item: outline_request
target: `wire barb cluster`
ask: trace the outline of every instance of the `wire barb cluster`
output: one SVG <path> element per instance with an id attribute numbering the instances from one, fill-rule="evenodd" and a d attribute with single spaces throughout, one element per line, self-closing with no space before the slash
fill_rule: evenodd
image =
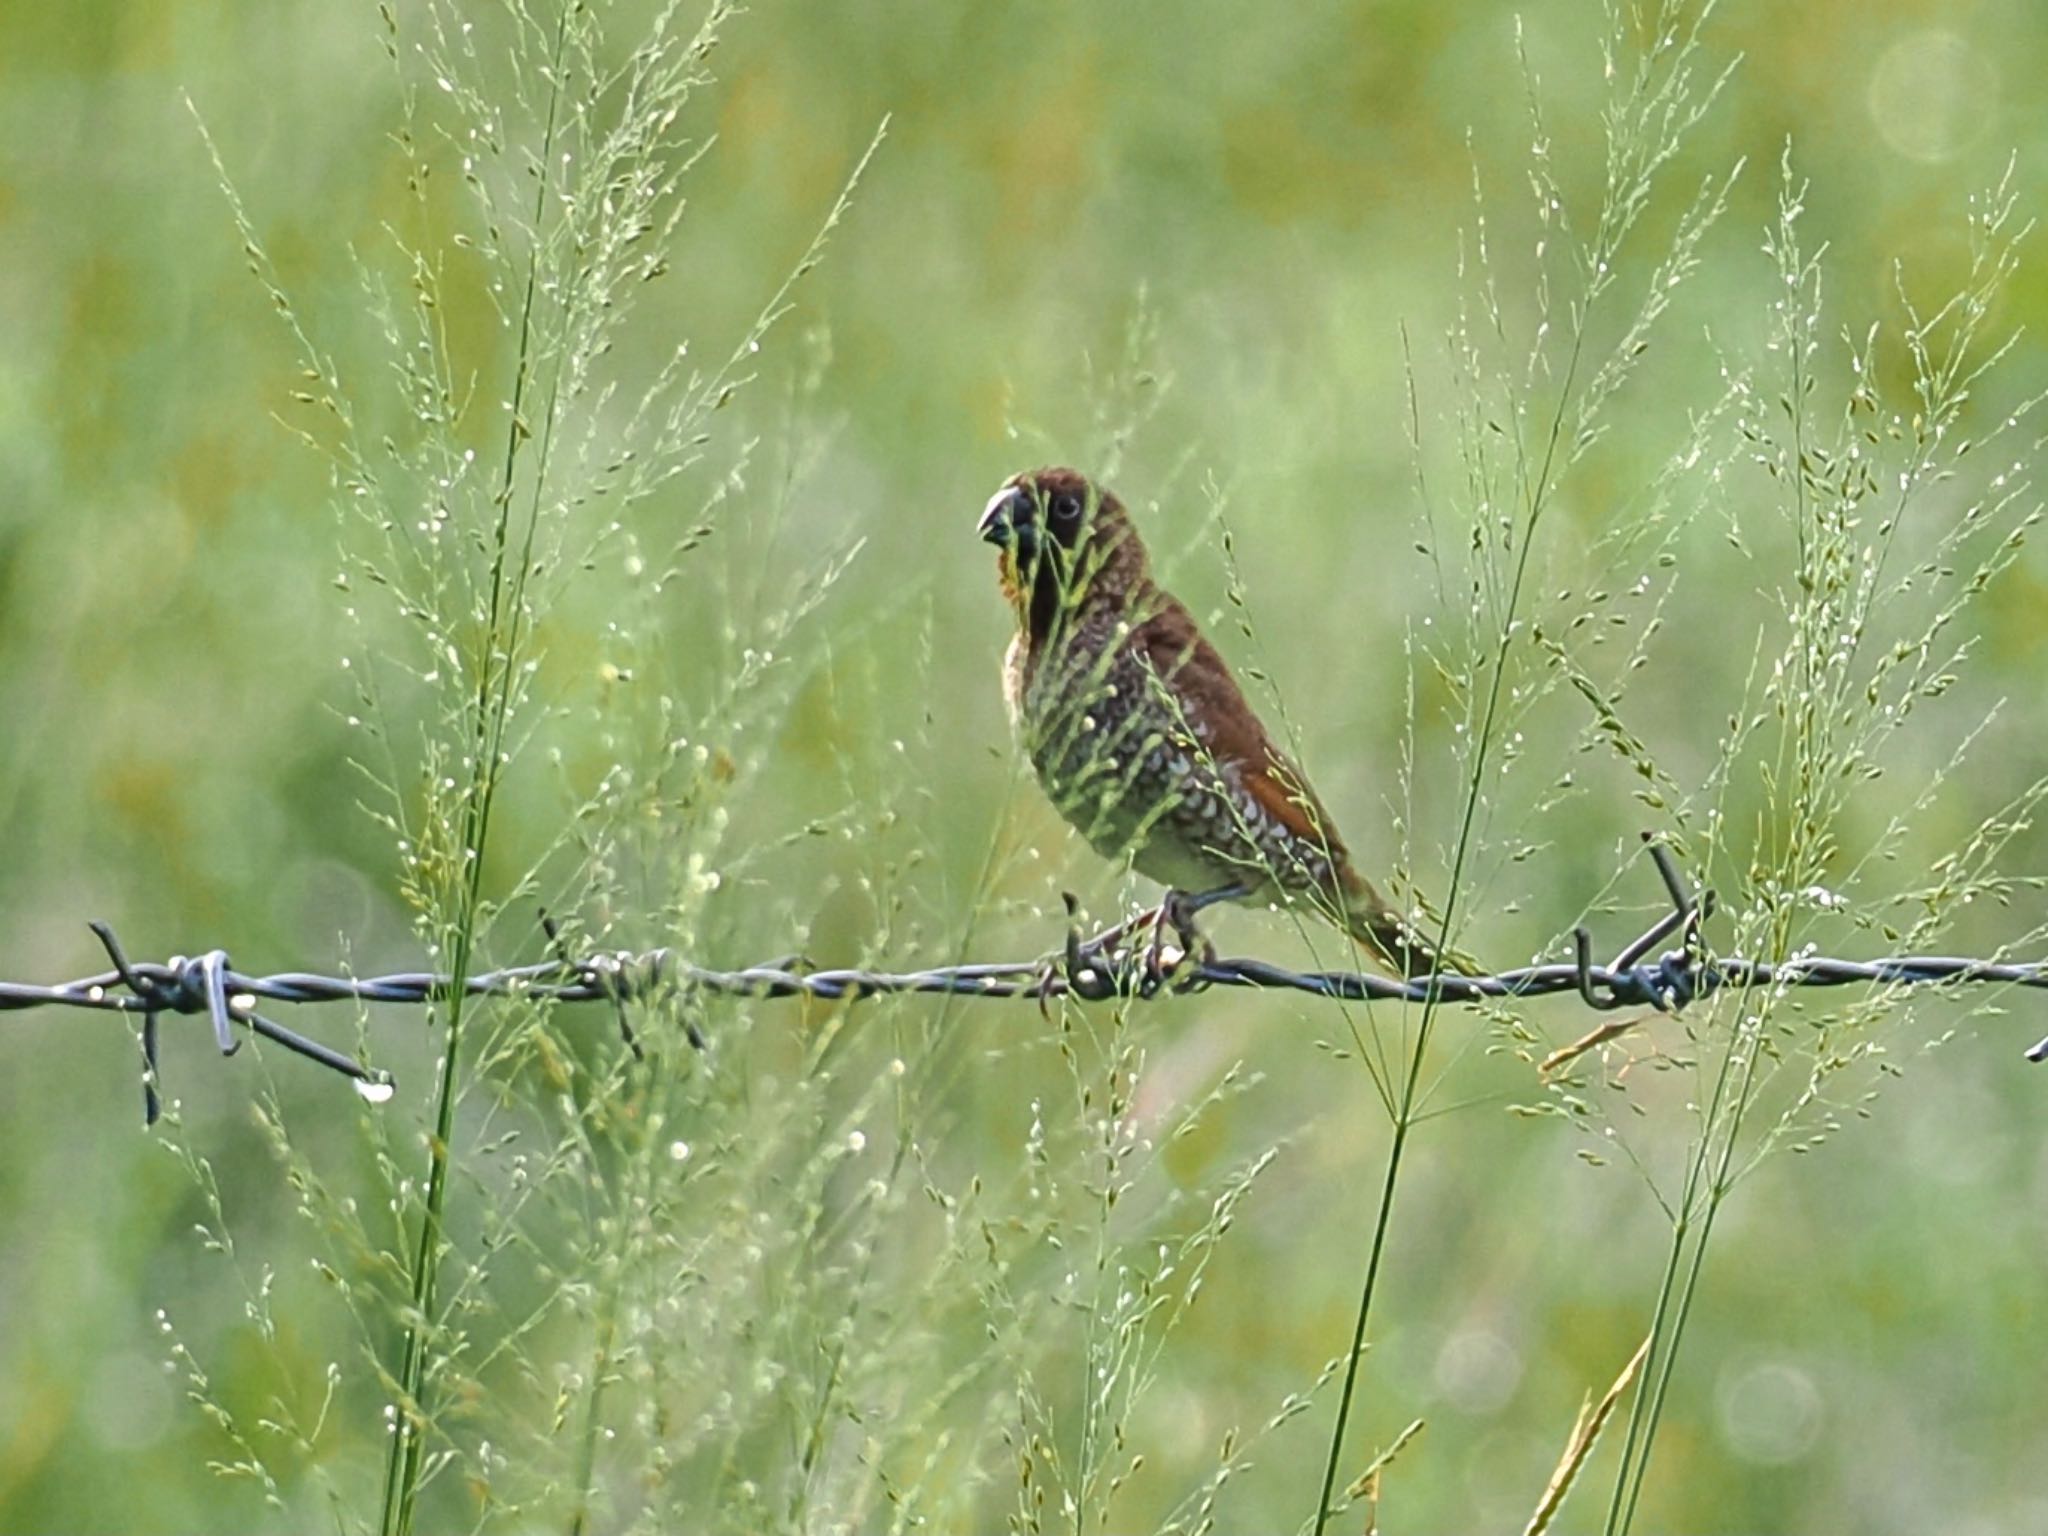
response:
<path id="1" fill-rule="evenodd" d="M 732 971 L 700 967 L 668 949 L 575 956 L 546 917 L 542 918 L 555 958 L 459 978 L 421 971 L 365 979 L 290 972 L 257 977 L 236 971 L 222 949 L 160 963 L 132 963 L 106 923 L 90 923 L 112 965 L 109 971 L 50 986 L 0 982 L 0 1012 L 55 1005 L 141 1015 L 146 1124 L 159 1117 L 159 1022 L 163 1014 L 207 1015 L 222 1056 L 239 1050 L 238 1026 L 344 1075 L 372 1102 L 384 1102 L 396 1088 L 390 1075 L 265 1017 L 257 1004 L 349 1001 L 417 1005 L 454 996 L 517 996 L 570 1004 L 611 1003 L 626 1047 L 643 1054 L 626 1016 L 627 1002 L 669 994 L 841 1000 L 909 993 L 995 998 L 1144 999 L 1220 986 L 1295 991 L 1334 1000 L 1465 1004 L 1573 993 L 1595 1011 L 1641 1006 L 1668 1013 L 1729 987 L 1966 984 L 2048 987 L 2048 961 L 2016 964 L 1946 956 L 1897 956 L 1858 961 L 1804 955 L 1775 963 L 1708 954 L 1700 930 L 1716 905 L 1711 889 L 1694 897 L 1668 850 L 1652 842 L 1648 850 L 1671 898 L 1672 908 L 1604 964 L 1593 962 L 1591 934 L 1577 927 L 1572 962 L 1528 966 L 1488 975 L 1435 974 L 1403 980 L 1368 972 L 1291 970 L 1259 959 L 1186 954 L 1128 942 L 1144 921 L 1124 923 L 1086 940 L 1071 922 L 1064 950 L 1046 959 L 964 964 L 907 972 L 815 968 L 798 955 Z M 2029 1061 L 2048 1060 L 2048 1038 L 2026 1052 Z M 705 1041 L 694 1022 L 685 1025 L 692 1046 Z"/>

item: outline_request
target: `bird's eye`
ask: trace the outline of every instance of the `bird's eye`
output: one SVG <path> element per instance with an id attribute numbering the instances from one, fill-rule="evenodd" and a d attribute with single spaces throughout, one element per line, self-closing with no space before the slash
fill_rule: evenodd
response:
<path id="1" fill-rule="evenodd" d="M 1082 509 L 1080 499 L 1071 492 L 1060 492 L 1051 499 L 1051 512 L 1056 521 L 1070 523 L 1079 518 Z"/>

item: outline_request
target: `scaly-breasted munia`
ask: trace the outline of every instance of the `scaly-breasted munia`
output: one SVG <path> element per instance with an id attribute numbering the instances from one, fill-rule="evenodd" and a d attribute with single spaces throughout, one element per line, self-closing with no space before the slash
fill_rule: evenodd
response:
<path id="1" fill-rule="evenodd" d="M 1169 895 L 1160 912 L 1180 924 L 1212 901 L 1300 900 L 1410 976 L 1438 969 L 1432 948 L 1350 863 L 1345 844 L 1299 770 L 1277 749 L 1225 663 L 1180 602 L 1150 579 L 1146 552 L 1122 502 L 1071 468 L 1047 468 L 1014 476 L 988 503 L 979 525 L 983 539 L 1000 547 L 1000 583 L 1018 624 L 1004 662 L 1005 696 L 1028 758 L 1054 805 L 1098 852 L 1166 885 Z"/>

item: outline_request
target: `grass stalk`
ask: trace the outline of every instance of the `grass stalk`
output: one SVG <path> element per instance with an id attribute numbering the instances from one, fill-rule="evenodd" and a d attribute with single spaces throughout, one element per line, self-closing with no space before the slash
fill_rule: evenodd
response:
<path id="1" fill-rule="evenodd" d="M 548 198 L 571 7 L 564 4 L 557 22 L 533 212 L 533 244 L 528 257 L 493 541 L 489 596 L 477 645 L 472 778 L 465 800 L 460 854 L 465 866 L 450 921 L 449 975 L 468 976 L 481 916 L 484 857 L 503 759 L 532 546 L 544 492 L 554 413 L 552 397 L 543 426 L 518 565 L 508 573 L 513 507 L 522 444 L 532 435 L 524 414 L 533 383 L 534 313 L 544 252 L 541 230 Z M 398 1380 L 400 1396 L 387 1462 L 379 1529 L 387 1536 L 406 1536 L 412 1530 L 424 1456 L 427 1418 L 421 1405 L 436 1325 L 434 1318 L 459 1074 L 466 991 L 459 984 L 449 989 L 447 1036 L 438 1074 L 428 1177 L 410 1275 L 410 1298 Z"/>
<path id="2" fill-rule="evenodd" d="M 1708 186 L 1680 226 L 1646 299 L 1616 352 L 1581 386 L 1590 328 L 1614 279 L 1614 260 L 1648 198 L 1651 184 L 1719 91 L 1726 74 L 1702 91 L 1694 90 L 1688 62 L 1711 4 L 1680 26 L 1678 7 L 1667 0 L 1657 16 L 1651 40 L 1608 116 L 1609 168 L 1598 218 L 1582 255 L 1583 290 L 1569 307 L 1569 342 L 1540 454 L 1533 457 L 1520 432 L 1521 411 L 1510 408 L 1517 497 L 1523 508 L 1512 570 L 1487 663 L 1492 671 L 1474 739 L 1437 941 L 1438 953 L 1449 952 L 1464 897 L 1483 795 L 1499 729 L 1504 685 L 1517 641 L 1533 545 L 1561 473 L 1597 435 L 1597 416 L 1619 388 L 1678 282 L 1690 268 L 1694 243 L 1722 206 Z M 1329 1521 L 1372 1308 L 1382 1271 L 1402 1164 L 1421 1105 L 1423 1072 L 1440 1001 L 1434 992 L 1426 999 L 1393 1103 L 1392 1131 L 1313 1528 L 1321 1536 Z M 1535 176 L 1543 202 L 1559 206 L 1541 150 Z M 1546 143 L 1526 54 L 1523 61 L 1539 145 Z M 1483 295 L 1496 332 L 1502 324 L 1490 285 Z M 1527 377 L 1535 379 L 1540 338 Z"/>
<path id="3" fill-rule="evenodd" d="M 1449 953 L 1487 769 L 1534 537 L 1547 501 L 1555 461 L 1582 356 L 1590 304 L 1582 308 L 1539 471 L 1530 493 L 1514 571 L 1492 661 L 1492 676 L 1468 775 L 1450 876 L 1436 942 L 1436 953 Z M 1423 1066 L 1441 997 L 1433 989 L 1425 1000 L 1395 1105 L 1392 1135 L 1376 1211 L 1314 1525 L 1316 1536 L 1322 1536 L 1330 1516 L 1369 1318 L 1391 1228 L 1391 1211 L 1410 1132 L 1414 1128 Z M 1605 234 L 1596 246 L 1605 258 Z"/>

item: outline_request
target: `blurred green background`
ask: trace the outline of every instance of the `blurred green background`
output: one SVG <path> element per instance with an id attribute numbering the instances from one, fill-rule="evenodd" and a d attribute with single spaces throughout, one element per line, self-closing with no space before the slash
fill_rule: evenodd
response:
<path id="1" fill-rule="evenodd" d="M 1414 352 L 1426 449 L 1458 398 L 1443 361 L 1475 171 L 1499 217 L 1509 310 L 1525 310 L 1528 120 L 1515 42 L 1519 14 L 1560 182 L 1582 202 L 1600 186 L 1598 7 L 1386 0 L 1284 6 L 767 4 L 732 28 L 702 111 L 716 129 L 668 279 L 643 296 L 638 326 L 729 348 L 803 245 L 884 113 L 892 130 L 831 255 L 768 350 L 746 429 L 772 433 L 803 328 L 827 328 L 832 360 L 810 408 L 837 429 L 783 536 L 818 549 L 868 541 L 822 622 L 844 632 L 894 603 L 928 613 L 935 685 L 923 696 L 881 682 L 847 742 L 814 710 L 758 771 L 786 788 L 857 740 L 929 736 L 931 890 L 966 883 L 1006 814 L 1038 827 L 1054 889 L 1116 890 L 1009 779 L 996 671 L 1006 621 L 973 519 L 1014 469 L 1102 450 L 1089 382 L 1115 370 L 1143 291 L 1166 389 L 1117 476 L 1198 611 L 1220 603 L 1226 572 L 1204 535 L 1203 480 L 1223 485 L 1263 662 L 1288 700 L 1316 781 L 1369 868 L 1392 859 L 1404 632 L 1435 600 L 1405 561 L 1416 531 L 1403 334 Z M 414 964 L 387 838 L 356 811 L 338 660 L 347 647 L 325 468 L 278 426 L 294 361 L 240 250 L 186 97 L 202 114 L 285 281 L 326 335 L 360 324 L 348 249 L 373 246 L 404 195 L 385 143 L 395 104 L 369 5 L 7 2 L 0 36 L 0 976 L 49 981 L 98 968 L 88 917 L 151 957 L 224 945 L 249 970 Z M 1908 1076 L 1817 1155 L 1768 1163 L 1723 1218 L 1642 1518 L 1655 1531 L 2029 1532 L 2048 1528 L 2036 1334 L 2048 1254 L 2048 1079 L 2018 1059 L 2048 1016 L 2022 1001 L 1920 1061 L 1949 1016 L 1924 1006 L 1894 1043 Z M 1751 165 L 1595 470 L 1571 483 L 1542 557 L 1546 584 L 1574 584 L 1573 551 L 1672 448 L 1671 424 L 1712 399 L 1721 356 L 1756 344 L 1774 296 L 1760 246 L 1782 144 L 1793 141 L 1838 325 L 1900 321 L 1894 262 L 1936 292 L 1961 274 L 1965 201 L 2017 152 L 2022 210 L 2043 207 L 2048 16 L 2029 3 L 1737 3 L 1707 31 L 1714 63 L 1743 59 L 1650 222 L 1665 228 L 1698 178 L 1745 155 Z M 106 1018 L 12 1013 L 0 1038 L 0 1530 L 253 1528 L 261 1506 L 205 1469 L 223 1448 L 164 1368 L 156 1309 L 189 1318 L 210 1361 L 232 1363 L 238 1304 L 196 1250 L 189 1179 L 140 1129 L 133 1038 Z M 1603 1387 L 1640 1336 L 1662 1226 L 1632 1173 L 1587 1167 L 1558 1123 L 1510 1118 L 1496 1102 L 1430 1123 L 1395 1218 L 1404 1231 L 1369 1361 L 1362 1434 L 1382 1440 L 1415 1415 L 1431 1427 L 1387 1485 L 1386 1530 L 1498 1528 L 1527 1517 L 1583 1393 Z M 1312 1047 L 1335 1023 L 1279 998 L 1174 1003 L 1162 1079 L 1197 1083 L 1238 1055 L 1269 1079 L 1234 1138 L 1290 1143 L 1226 1247 L 1148 1420 L 1161 1498 L 1191 1483 L 1228 1422 L 1255 1416 L 1342 1347 L 1387 1127 L 1363 1084 Z M 1634 725 L 1681 778 L 1703 774 L 1781 577 L 1782 535 L 1746 520 L 1747 556 L 1706 516 L 1683 545 L 1684 573 Z M 2007 703 L 1987 748 L 1906 858 L 1944 847 L 2044 770 L 2040 634 L 2048 566 L 2033 550 L 1978 613 L 1974 666 L 1924 726 L 1924 768 L 1996 699 Z M 249 1057 L 221 1065 L 189 1023 L 166 1050 L 191 1137 L 221 1168 L 245 1264 L 304 1265 L 304 1248 L 248 1117 Z M 1533 952 L 1578 915 L 1639 828 L 1627 773 L 1589 759 L 1591 789 L 1470 944 L 1504 964 Z M 1013 1160 L 1018 1111 L 991 1081 L 962 1088 L 960 1159 Z M 600 644 L 571 632 L 550 640 L 557 695 L 590 689 Z M 1224 948 L 1301 958 L 1284 924 L 1226 913 Z M 1525 1069 L 1472 1055 L 1469 1096 L 1534 1097 Z M 1423 721 L 1424 840 L 1441 837 L 1440 726 Z M 278 1086 L 305 1124 L 337 1086 L 288 1062 Z M 2048 283 L 2024 274 L 2000 320 L 2041 334 Z M 2036 921 L 2023 910 L 1974 914 L 1958 943 L 1987 947 Z M 840 912 L 812 936 L 821 960 L 859 952 L 860 917 Z M 991 958 L 1042 947 L 1052 916 L 991 931 Z M 2048 360 L 2027 337 L 1997 396 L 2040 388 Z M 1909 799 L 1913 759 L 1870 796 L 1878 820 Z M 970 1019 L 991 1034 L 1042 1028 L 1022 1006 Z M 2042 840 L 2022 836 L 2004 864 L 2038 870 Z"/>

